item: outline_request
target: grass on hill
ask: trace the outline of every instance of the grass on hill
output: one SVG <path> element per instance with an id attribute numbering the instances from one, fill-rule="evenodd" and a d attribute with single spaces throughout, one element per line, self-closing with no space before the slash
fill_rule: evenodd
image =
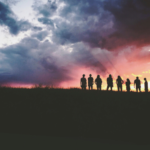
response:
<path id="1" fill-rule="evenodd" d="M 61 136 L 64 137 L 80 137 L 97 138 L 130 142 L 135 143 L 148 143 L 150 140 L 149 136 L 150 134 L 150 123 L 149 119 L 150 113 L 150 93 L 120 92 L 101 91 L 94 90 L 90 91 L 88 90 L 84 91 L 77 89 L 58 89 L 34 88 L 30 89 L 14 88 L 0 88 L 1 97 L 0 100 L 0 116 L 1 120 L 0 127 L 0 133 L 15 133 L 35 135 Z"/>

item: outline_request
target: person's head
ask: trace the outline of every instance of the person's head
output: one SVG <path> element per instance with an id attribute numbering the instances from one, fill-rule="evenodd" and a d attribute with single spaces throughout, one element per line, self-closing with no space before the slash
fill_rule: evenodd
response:
<path id="1" fill-rule="evenodd" d="M 127 80 L 128 81 L 129 81 L 128 77 Z"/>
<path id="2" fill-rule="evenodd" d="M 100 75 L 97 75 L 97 78 L 100 78 Z"/>
<path id="3" fill-rule="evenodd" d="M 111 78 L 112 77 L 110 73 L 109 78 Z"/>
<path id="4" fill-rule="evenodd" d="M 91 77 L 93 75 L 90 74 L 89 76 Z"/>
<path id="5" fill-rule="evenodd" d="M 122 77 L 118 76 L 118 80 L 119 79 Z"/>
<path id="6" fill-rule="evenodd" d="M 85 74 L 83 74 L 83 77 L 85 77 Z"/>
<path id="7" fill-rule="evenodd" d="M 146 81 L 146 78 L 143 79 Z"/>
<path id="8" fill-rule="evenodd" d="M 139 79 L 137 76 L 136 79 Z"/>

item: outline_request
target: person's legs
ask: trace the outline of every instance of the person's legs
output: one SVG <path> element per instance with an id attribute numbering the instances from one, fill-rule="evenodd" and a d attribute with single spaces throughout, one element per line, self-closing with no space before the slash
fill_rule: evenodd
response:
<path id="1" fill-rule="evenodd" d="M 109 87 L 107 84 L 107 92 Z"/>
<path id="2" fill-rule="evenodd" d="M 93 85 L 91 85 L 91 91 L 93 89 Z"/>
<path id="3" fill-rule="evenodd" d="M 92 90 L 92 85 L 89 85 L 89 90 Z"/>
<path id="4" fill-rule="evenodd" d="M 119 85 L 117 85 L 118 91 L 119 93 Z"/>
<path id="5" fill-rule="evenodd" d="M 99 86 L 97 84 L 97 90 L 99 90 Z"/>

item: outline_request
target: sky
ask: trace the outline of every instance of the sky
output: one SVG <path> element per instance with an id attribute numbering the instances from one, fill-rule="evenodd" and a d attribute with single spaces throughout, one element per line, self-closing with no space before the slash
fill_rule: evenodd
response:
<path id="1" fill-rule="evenodd" d="M 150 15 L 150 2 L 146 0 L 80 0 L 76 1 L 64 0 L 0 0 L 0 85 L 16 87 L 31 87 L 36 84 L 67 88 L 72 87 L 80 87 L 80 79 L 84 73 L 87 79 L 91 73 L 95 81 L 96 76 L 99 74 L 103 81 L 102 85 L 102 89 L 106 89 L 106 80 L 110 73 L 112 74 L 114 81 L 114 89 L 116 89 L 116 85 L 115 81 L 119 74 L 125 82 L 128 77 L 132 83 L 133 83 L 137 75 L 142 83 L 142 91 L 144 86 L 144 78 L 150 81 Z M 133 84 L 131 86 L 131 90 L 135 90 Z M 123 90 L 125 90 L 125 85 L 123 85 Z"/>

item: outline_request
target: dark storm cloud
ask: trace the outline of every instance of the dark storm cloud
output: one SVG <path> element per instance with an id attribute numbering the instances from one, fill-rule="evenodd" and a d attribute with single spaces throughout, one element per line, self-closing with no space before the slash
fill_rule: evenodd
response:
<path id="1" fill-rule="evenodd" d="M 34 37 L 41 41 L 45 39 L 44 38 L 48 36 L 49 32 L 47 31 L 43 31 L 36 33 L 32 34 L 32 37 Z"/>
<path id="2" fill-rule="evenodd" d="M 38 21 L 44 24 L 54 26 L 53 21 L 52 20 L 45 17 L 41 17 L 43 18 L 38 18 Z"/>
<path id="3" fill-rule="evenodd" d="M 62 81 L 66 81 L 71 79 L 71 77 L 69 77 L 69 70 L 66 68 L 60 67 L 57 63 L 57 59 L 53 56 L 54 57 L 51 56 L 55 49 L 59 47 L 53 45 L 48 42 L 44 43 L 46 42 L 41 43 L 36 39 L 29 37 L 27 37 L 22 40 L 19 44 L 15 44 L 4 48 L 0 48 L 0 52 L 2 57 L 4 58 L 0 60 L 0 62 L 2 66 L 0 69 L 0 82 L 1 84 L 8 83 L 23 83 L 40 84 L 38 83 L 46 84 L 50 84 L 57 85 Z"/>
<path id="4" fill-rule="evenodd" d="M 32 30 L 37 31 L 41 31 L 42 29 L 42 27 L 33 26 Z"/>
<path id="5" fill-rule="evenodd" d="M 56 24 L 58 30 L 54 30 L 54 34 L 53 39 L 58 42 L 62 44 L 69 43 L 84 42 L 88 44 L 92 47 L 100 47 L 100 43 L 104 41 L 104 37 L 108 35 L 114 31 L 115 29 L 112 28 L 113 24 L 112 19 L 113 16 L 108 12 L 103 9 L 103 2 L 100 0 L 92 0 L 94 1 L 87 0 L 73 1 L 65 0 L 61 2 L 65 2 L 65 5 L 61 11 L 60 10 L 60 15 L 64 20 L 55 19 L 53 20 Z"/>
<path id="6" fill-rule="evenodd" d="M 53 37 L 52 35 L 52 40 L 55 44 L 66 45 L 73 43 L 75 44 L 74 49 L 71 53 L 72 54 L 68 54 L 74 61 L 74 63 L 79 65 L 82 67 L 89 67 L 93 68 L 97 72 L 107 72 L 107 69 L 102 64 L 99 60 L 95 59 L 93 55 L 92 55 L 90 51 L 91 50 L 87 51 L 84 46 L 82 49 L 76 43 L 81 42 L 82 44 L 82 42 L 91 46 L 92 47 L 99 47 L 99 42 L 103 40 L 103 35 L 111 34 L 110 33 L 114 30 L 111 28 L 112 24 L 111 19 L 112 17 L 109 12 L 105 12 L 102 7 L 102 1 L 83 1 L 85 0 L 79 1 L 69 1 L 65 0 L 60 2 L 65 2 L 65 6 L 59 13 L 60 18 L 51 19 L 52 15 L 54 15 L 55 15 L 55 11 L 53 9 L 53 14 L 51 12 L 50 14 L 51 10 L 48 6 L 52 4 L 50 3 L 46 3 L 45 5 L 37 7 L 35 9 L 38 13 L 43 15 L 45 17 L 39 18 L 38 17 L 38 21 L 42 23 L 47 25 L 52 24 L 52 25 L 56 24 L 56 28 L 52 28 Z M 44 12 L 50 12 L 45 15 L 45 14 L 41 13 L 41 8 L 44 8 Z M 59 2 L 54 4 L 59 5 Z M 58 7 L 60 6 L 55 6 Z"/>
<path id="7" fill-rule="evenodd" d="M 39 6 L 35 5 L 37 4 L 33 5 L 34 11 L 35 9 L 38 13 L 39 14 L 43 15 L 43 17 L 48 17 L 52 16 L 57 9 L 57 6 L 55 0 L 54 2 L 48 1 L 47 3 Z"/>
<path id="8" fill-rule="evenodd" d="M 74 59 L 74 64 L 79 65 L 77 66 L 85 67 L 93 69 L 96 73 L 106 73 L 107 71 L 107 69 L 101 61 L 101 56 L 98 61 L 98 59 L 97 59 L 91 54 L 90 49 L 89 47 L 84 45 L 85 44 L 79 43 L 76 44 L 70 47 L 72 48 L 72 52 L 70 54 L 70 59 L 71 57 L 73 61 Z"/>
<path id="9" fill-rule="evenodd" d="M 105 40 L 102 45 L 108 49 L 113 49 L 117 47 L 120 47 L 130 45 L 134 45 L 138 47 L 149 45 L 150 41 L 150 34 L 149 36 L 150 28 L 150 2 L 146 0 L 115 0 L 109 1 L 111 0 L 105 0 L 104 3 L 104 8 L 110 12 L 114 15 L 114 28 L 118 29 L 117 30 L 107 38 Z"/>
<path id="10" fill-rule="evenodd" d="M 9 6 L 4 4 L 5 3 L 0 2 L 0 25 L 4 25 L 8 27 L 11 34 L 17 35 L 20 31 L 25 31 L 29 29 L 30 27 L 31 29 L 31 25 L 28 21 L 24 21 L 22 20 L 18 21 L 15 19 L 15 15 L 14 14 L 11 10 Z"/>
<path id="11" fill-rule="evenodd" d="M 150 29 L 150 3 L 146 0 L 87 0 L 71 1 L 69 0 L 60 0 L 61 2 L 65 2 L 65 7 L 61 10 L 60 15 L 64 20 L 62 21 L 55 19 L 53 20 L 56 24 L 58 28 L 54 32 L 53 40 L 58 42 L 62 44 L 69 43 L 84 42 L 88 44 L 92 47 L 98 47 L 109 50 L 115 50 L 123 48 L 127 46 L 134 45 L 138 47 L 149 45 L 150 41 L 150 33 L 149 35 Z"/>

